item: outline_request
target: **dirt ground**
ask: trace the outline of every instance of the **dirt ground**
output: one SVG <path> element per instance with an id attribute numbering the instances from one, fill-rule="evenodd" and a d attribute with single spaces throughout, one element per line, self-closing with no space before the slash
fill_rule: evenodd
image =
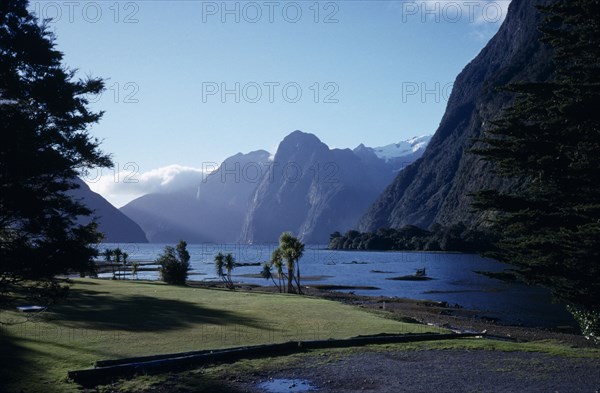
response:
<path id="1" fill-rule="evenodd" d="M 485 351 L 447 350 L 441 351 L 429 350 L 425 351 L 405 351 L 356 354 L 329 362 L 322 356 L 318 359 L 312 359 L 302 365 L 250 376 L 237 376 L 235 380 L 226 382 L 232 391 L 247 392 L 270 392 L 261 388 L 261 383 L 280 378 L 301 380 L 318 392 L 324 393 L 335 392 L 374 392 L 383 393 L 416 392 L 561 392 L 569 393 L 596 392 L 600 389 L 600 359 L 564 358 L 537 353 Z M 287 382 L 280 391 L 294 391 L 294 383 Z M 295 385 L 301 385 L 301 381 L 295 381 Z"/>

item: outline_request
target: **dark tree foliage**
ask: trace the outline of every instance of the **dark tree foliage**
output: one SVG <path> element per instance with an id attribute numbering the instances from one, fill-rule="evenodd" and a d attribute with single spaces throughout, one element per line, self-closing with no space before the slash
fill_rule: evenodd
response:
<path id="1" fill-rule="evenodd" d="M 157 258 L 156 263 L 160 265 L 159 270 L 160 275 L 163 281 L 170 284 L 179 285 L 184 285 L 186 282 L 190 268 L 190 255 L 187 249 L 187 244 L 185 241 L 181 240 L 176 247 L 169 246 L 165 246 L 162 254 Z"/>
<path id="2" fill-rule="evenodd" d="M 550 81 L 535 83 L 521 83 L 508 86 L 508 90 L 516 93 L 515 101 L 486 134 L 481 147 L 474 151 L 492 163 L 500 176 L 521 179 L 522 187 L 511 192 L 486 190 L 476 194 L 476 208 L 488 213 L 500 240 L 495 258 L 516 265 L 522 278 L 529 282 L 549 287 L 557 298 L 585 312 L 598 314 L 600 298 L 599 258 L 600 254 L 600 109 L 600 0 L 562 0 L 540 9 L 548 15 L 541 27 L 542 40 L 554 49 L 554 74 Z"/>
<path id="3" fill-rule="evenodd" d="M 86 226 L 76 225 L 76 216 L 91 214 L 88 209 L 67 195 L 68 191 L 76 187 L 71 180 L 79 173 L 94 167 L 111 165 L 111 159 L 99 150 L 99 142 L 89 136 L 88 127 L 97 122 L 103 114 L 89 111 L 86 95 L 99 93 L 104 87 L 100 79 L 75 80 L 75 72 L 62 66 L 63 55 L 55 49 L 54 38 L 45 26 L 27 11 L 27 0 L 3 0 L 0 4 L 0 291 L 5 294 L 22 281 L 52 282 L 54 275 L 72 271 L 85 272 L 91 269 L 91 258 L 96 255 L 96 249 L 89 245 L 100 240 L 94 223 Z"/>
<path id="4" fill-rule="evenodd" d="M 385 250 L 408 251 L 437 251 L 472 252 L 488 250 L 492 241 L 490 235 L 483 232 L 470 230 L 461 222 L 446 228 L 435 224 L 429 231 L 410 225 L 400 228 L 382 228 L 374 232 L 361 233 L 352 229 L 343 235 L 338 232 L 331 234 L 328 248 L 342 250 Z"/>

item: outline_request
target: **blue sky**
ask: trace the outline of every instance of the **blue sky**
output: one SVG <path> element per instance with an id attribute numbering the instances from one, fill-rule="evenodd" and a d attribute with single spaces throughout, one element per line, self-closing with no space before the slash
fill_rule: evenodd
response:
<path id="1" fill-rule="evenodd" d="M 101 123 L 92 129 L 92 134 L 103 140 L 103 149 L 113 154 L 116 169 L 102 171 L 103 178 L 96 181 L 99 171 L 89 175 L 89 185 L 119 207 L 142 193 L 167 189 L 180 173 L 197 171 L 205 163 L 218 162 L 235 153 L 263 149 L 273 152 L 282 137 L 297 129 L 314 133 L 330 147 L 380 146 L 436 131 L 454 78 L 496 32 L 505 13 L 509 1 L 297 1 L 217 2 L 188 0 L 182 1 L 31 1 L 30 8 L 42 16 L 56 18 L 50 25 L 56 34 L 58 48 L 65 53 L 65 64 L 78 69 L 81 76 L 90 75 L 106 78 L 107 91 L 92 105 L 107 112 Z M 221 95 L 224 87 L 229 93 Z"/>

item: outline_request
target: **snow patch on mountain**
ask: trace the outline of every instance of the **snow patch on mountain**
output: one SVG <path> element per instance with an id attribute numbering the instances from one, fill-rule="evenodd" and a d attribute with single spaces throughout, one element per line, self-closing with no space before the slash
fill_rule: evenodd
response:
<path id="1" fill-rule="evenodd" d="M 386 162 L 394 159 L 399 158 L 413 154 L 425 149 L 430 140 L 433 135 L 425 135 L 421 136 L 417 136 L 400 142 L 379 147 L 371 148 L 377 157 L 386 161 Z"/>

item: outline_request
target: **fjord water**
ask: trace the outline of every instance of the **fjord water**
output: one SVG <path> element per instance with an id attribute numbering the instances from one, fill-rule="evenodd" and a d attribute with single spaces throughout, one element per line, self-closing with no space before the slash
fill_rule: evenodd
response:
<path id="1" fill-rule="evenodd" d="M 304 255 L 300 262 L 303 285 L 334 285 L 375 287 L 379 289 L 349 289 L 357 294 L 441 301 L 468 309 L 477 310 L 477 315 L 499 319 L 500 321 L 533 326 L 554 327 L 562 325 L 572 325 L 573 321 L 562 305 L 552 303 L 549 292 L 544 289 L 513 282 L 507 282 L 485 276 L 475 271 L 502 272 L 510 266 L 472 254 L 412 252 L 339 251 L 325 249 L 325 245 L 307 245 Z M 248 264 L 268 261 L 276 244 L 188 244 L 192 268 L 189 278 L 198 281 L 212 281 L 219 280 L 215 273 L 213 258 L 217 252 L 232 253 L 238 263 Z M 155 260 L 164 248 L 165 244 L 101 244 L 99 249 L 119 247 L 129 254 L 128 262 L 137 261 L 149 262 Z M 272 281 L 250 276 L 260 274 L 261 266 L 239 266 L 234 271 L 234 281 L 253 284 L 272 285 Z M 427 274 L 433 280 L 425 281 L 395 281 L 388 278 L 412 274 L 423 268 L 427 269 Z M 139 271 L 138 279 L 158 280 L 157 271 Z"/>

